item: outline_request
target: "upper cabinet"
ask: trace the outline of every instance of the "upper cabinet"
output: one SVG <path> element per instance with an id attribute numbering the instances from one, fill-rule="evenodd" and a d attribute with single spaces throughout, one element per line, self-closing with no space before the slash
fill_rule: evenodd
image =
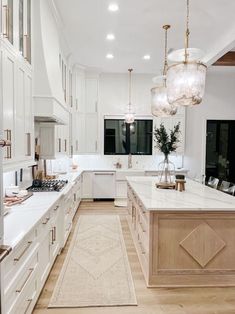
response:
<path id="1" fill-rule="evenodd" d="M 19 21 L 18 19 L 19 25 L 19 50 L 23 57 L 30 63 L 31 63 L 31 0 L 19 0 Z"/>
<path id="2" fill-rule="evenodd" d="M 14 16 L 15 18 L 14 13 L 13 0 L 2 0 L 2 34 L 4 38 L 8 40 L 12 45 L 13 43 L 13 32 L 15 24 L 14 23 L 15 21 Z"/>
<path id="3" fill-rule="evenodd" d="M 85 80 L 86 86 L 86 113 L 97 113 L 98 107 L 98 79 L 96 78 L 86 78 L 86 82 Z"/>
<path id="4" fill-rule="evenodd" d="M 30 63 L 31 63 L 31 0 L 2 0 L 1 5 L 1 36 L 5 42 L 11 45 L 14 50 L 16 54 L 18 53 L 23 56 L 24 59 Z"/>

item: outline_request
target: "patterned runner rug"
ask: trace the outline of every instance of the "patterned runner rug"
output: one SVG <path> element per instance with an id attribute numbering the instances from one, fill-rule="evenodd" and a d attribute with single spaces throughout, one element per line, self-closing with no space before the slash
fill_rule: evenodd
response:
<path id="1" fill-rule="evenodd" d="M 122 232 L 120 220 L 118 215 L 82 215 L 79 218 L 68 253 L 61 271 L 48 307 L 80 307 L 111 306 L 137 305 L 136 297 L 129 263 Z"/>

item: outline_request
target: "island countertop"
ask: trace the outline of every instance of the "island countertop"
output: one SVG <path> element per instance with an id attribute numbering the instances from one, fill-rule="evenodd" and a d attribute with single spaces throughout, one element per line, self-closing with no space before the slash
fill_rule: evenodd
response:
<path id="1" fill-rule="evenodd" d="M 164 211 L 168 210 L 179 211 L 194 211 L 198 210 L 205 211 L 235 211 L 235 197 L 209 187 L 186 178 L 185 191 L 181 192 L 174 190 L 156 188 L 157 177 L 127 177 L 128 183 L 143 204 L 146 210 L 151 210 Z"/>

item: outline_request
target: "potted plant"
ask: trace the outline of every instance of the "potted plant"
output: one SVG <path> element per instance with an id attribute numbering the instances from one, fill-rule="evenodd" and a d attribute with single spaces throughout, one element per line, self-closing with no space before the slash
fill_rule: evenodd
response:
<path id="1" fill-rule="evenodd" d="M 156 148 L 164 154 L 164 160 L 160 163 L 158 167 L 160 172 L 160 178 L 159 182 L 161 187 L 171 187 L 172 185 L 172 171 L 173 173 L 175 168 L 173 163 L 169 161 L 169 154 L 176 151 L 178 145 L 176 145 L 180 142 L 179 138 L 180 132 L 180 122 L 173 127 L 169 134 L 167 132 L 165 126 L 161 123 L 159 128 L 155 128 L 154 133 L 154 140 L 156 144 Z"/>

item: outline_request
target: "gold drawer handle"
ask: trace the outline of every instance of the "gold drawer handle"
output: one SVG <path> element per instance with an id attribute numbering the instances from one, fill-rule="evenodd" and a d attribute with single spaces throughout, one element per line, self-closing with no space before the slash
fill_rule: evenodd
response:
<path id="1" fill-rule="evenodd" d="M 49 222 L 50 218 L 46 218 L 46 220 L 41 224 L 45 225 Z"/>
<path id="2" fill-rule="evenodd" d="M 142 245 L 142 243 L 143 242 L 139 241 L 139 245 L 141 250 L 141 253 L 144 254 L 146 253 Z"/>
<path id="3" fill-rule="evenodd" d="M 3 5 L 3 9 L 5 12 L 5 17 L 3 34 L 4 38 L 10 39 L 9 38 L 9 9 L 7 5 Z"/>
<path id="4" fill-rule="evenodd" d="M 29 241 L 27 245 L 20 255 L 19 257 L 15 258 L 14 259 L 15 262 L 18 262 L 23 256 L 29 248 L 31 246 L 32 242 L 33 241 Z"/>
<path id="5" fill-rule="evenodd" d="M 25 280 L 20 288 L 16 290 L 17 293 L 21 293 L 26 284 L 29 279 L 31 275 L 34 270 L 34 268 L 30 268 L 29 270 L 29 274 L 27 276 Z"/>
<path id="6" fill-rule="evenodd" d="M 57 205 L 54 209 L 54 211 L 57 211 L 59 207 L 59 205 Z"/>
<path id="7" fill-rule="evenodd" d="M 29 299 L 27 300 L 28 304 L 24 312 L 24 314 L 26 314 L 33 300 L 34 299 Z"/>

